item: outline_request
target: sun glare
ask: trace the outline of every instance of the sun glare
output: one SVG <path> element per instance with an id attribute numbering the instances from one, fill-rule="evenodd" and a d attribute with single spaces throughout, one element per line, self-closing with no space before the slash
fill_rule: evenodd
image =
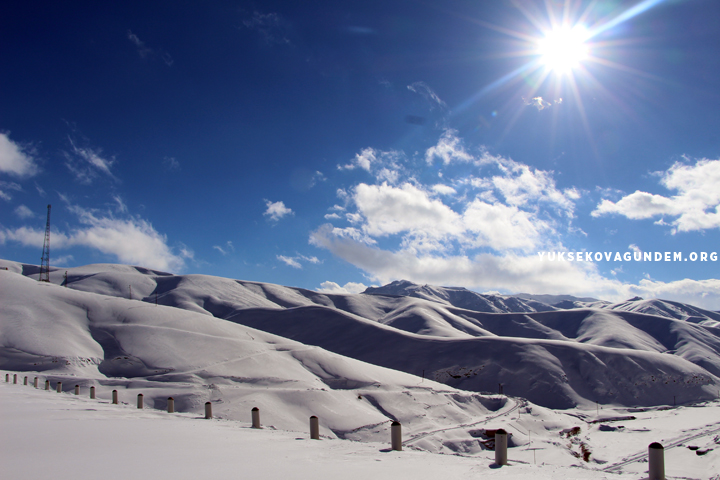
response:
<path id="1" fill-rule="evenodd" d="M 547 33 L 544 38 L 538 41 L 538 46 L 537 51 L 541 58 L 541 62 L 549 69 L 557 73 L 566 73 L 578 67 L 589 55 L 588 48 L 585 42 L 588 37 L 587 30 L 579 25 L 573 28 L 564 27 L 555 29 Z"/>

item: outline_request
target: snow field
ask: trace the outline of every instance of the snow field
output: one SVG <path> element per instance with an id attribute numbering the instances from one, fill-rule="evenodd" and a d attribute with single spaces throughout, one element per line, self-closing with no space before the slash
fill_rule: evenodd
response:
<path id="1" fill-rule="evenodd" d="M 498 468 L 494 465 L 494 452 L 488 451 L 473 457 L 438 455 L 416 450 L 391 451 L 388 443 L 365 443 L 323 438 L 319 441 L 310 440 L 307 432 L 301 433 L 269 429 L 251 430 L 249 421 L 205 420 L 200 416 L 189 413 L 169 414 L 152 409 L 137 410 L 134 405 L 113 405 L 106 399 L 95 400 L 66 393 L 60 394 L 2 382 L 0 386 L 0 423 L 3 429 L 0 451 L 0 468 L 5 479 L 22 480 L 48 476 L 60 480 L 149 478 L 182 479 L 210 478 L 219 479 L 256 479 L 283 478 L 305 480 L 321 478 L 376 479 L 415 478 L 419 479 L 496 477 L 509 480 L 570 478 L 577 479 L 637 478 L 567 466 L 530 464 L 514 459 L 514 448 L 509 452 L 509 465 Z"/>
<path id="2" fill-rule="evenodd" d="M 71 287 L 36 282 L 29 266 L 0 260 L 11 271 L 0 271 L 0 368 L 18 375 L 18 386 L 0 379 L 0 417 L 5 447 L 22 461 L 11 478 L 38 478 L 24 470 L 38 454 L 68 468 L 95 464 L 111 479 L 151 473 L 160 478 L 238 478 L 297 478 L 368 475 L 379 478 L 497 476 L 508 478 L 643 478 L 647 473 L 647 446 L 654 441 L 664 444 L 668 478 L 720 480 L 720 417 L 716 372 L 720 371 L 720 340 L 713 327 L 677 319 L 634 312 L 591 309 L 502 314 L 476 312 L 418 298 L 369 295 L 326 295 L 299 289 L 195 275 L 175 276 L 129 266 L 97 265 L 70 269 Z M 495 469 L 492 432 L 501 427 L 509 432 L 509 466 Z M 404 452 L 390 452 L 390 423 L 395 420 L 402 422 Z M 318 415 L 322 442 L 307 441 L 309 416 Z M 250 409 L 260 407 L 263 431 L 250 430 Z M 205 401 L 212 401 L 215 420 L 202 422 Z M 40 390 L 21 385 L 24 376 L 40 378 Z M 168 396 L 175 398 L 176 415 L 164 413 Z M 500 378 L 510 396 L 481 393 L 496 390 Z M 111 390 L 117 389 L 123 405 L 110 405 Z M 144 394 L 145 410 L 135 409 L 138 392 Z M 96 386 L 98 400 L 87 399 L 89 386 Z M 108 425 L 118 438 L 110 437 L 96 426 Z M 65 394 L 54 393 L 57 380 L 62 382 Z M 46 377 L 51 380 L 51 392 L 42 391 Z M 75 384 L 81 385 L 81 396 L 71 395 Z M 106 473 L 111 464 L 122 474 Z M 62 272 L 54 271 L 50 280 L 59 280 Z"/>

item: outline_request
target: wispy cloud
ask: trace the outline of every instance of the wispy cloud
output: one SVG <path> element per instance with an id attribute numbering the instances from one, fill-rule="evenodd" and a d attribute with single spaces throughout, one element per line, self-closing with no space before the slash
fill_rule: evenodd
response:
<path id="1" fill-rule="evenodd" d="M 35 215 L 32 211 L 31 209 L 24 205 L 19 205 L 19 206 L 15 208 L 14 212 L 19 218 L 23 219 L 27 219 L 35 217 Z"/>
<path id="2" fill-rule="evenodd" d="M 431 109 L 439 108 L 443 110 L 447 110 L 448 106 L 435 92 L 429 85 L 421 81 L 419 81 L 407 86 L 407 87 L 411 92 L 416 93 L 422 96 L 428 103 Z"/>
<path id="3" fill-rule="evenodd" d="M 720 175 L 720 160 L 700 159 L 693 165 L 677 162 L 666 171 L 659 174 L 661 178 L 660 183 L 669 190 L 673 190 L 678 193 L 670 197 L 641 191 L 636 191 L 615 202 L 604 198 L 592 213 L 594 217 L 613 214 L 617 214 L 636 220 L 661 217 L 656 223 L 660 225 L 671 225 L 673 234 L 678 232 L 701 231 L 720 227 Z M 668 223 L 664 221 L 665 217 L 675 218 Z"/>
<path id="4" fill-rule="evenodd" d="M 86 247 L 114 257 L 119 263 L 139 265 L 166 271 L 177 272 L 184 268 L 186 259 L 192 258 L 192 252 L 184 246 L 178 254 L 168 245 L 166 236 L 157 232 L 149 222 L 139 217 L 127 216 L 123 218 L 116 218 L 108 212 L 103 212 L 70 205 L 69 210 L 77 216 L 79 225 L 66 232 L 53 229 L 52 236 L 54 249 L 59 250 L 75 247 Z M 0 244 L 10 241 L 27 246 L 36 247 L 43 244 L 44 230 L 24 227 L 0 229 Z"/>
<path id="5" fill-rule="evenodd" d="M 224 246 L 214 245 L 212 248 L 217 250 L 224 256 L 235 251 L 235 249 L 231 241 L 228 240 L 225 244 Z"/>
<path id="6" fill-rule="evenodd" d="M 12 199 L 12 195 L 8 192 L 13 191 L 22 191 L 22 187 L 18 184 L 14 182 L 10 182 L 0 181 L 0 198 L 5 199 L 3 200 L 9 201 Z"/>
<path id="7" fill-rule="evenodd" d="M 170 54 L 162 49 L 158 48 L 149 48 L 144 42 L 139 39 L 140 38 L 129 29 L 127 32 L 127 37 L 130 42 L 135 45 L 136 48 L 140 57 L 144 59 L 154 57 L 160 58 L 167 66 L 172 66 L 174 60 Z"/>
<path id="8" fill-rule="evenodd" d="M 124 201 L 123 200 L 119 195 L 113 195 L 113 199 L 116 205 L 115 206 L 116 211 L 121 214 L 128 213 L 128 208 Z"/>
<path id="9" fill-rule="evenodd" d="M 23 147 L 12 141 L 6 133 L 0 133 L 0 173 L 4 173 L 18 177 L 28 177 L 37 174 L 39 169 L 31 147 Z"/>
<path id="10" fill-rule="evenodd" d="M 554 102 L 547 101 L 540 96 L 532 97 L 533 98 L 522 97 L 522 100 L 525 105 L 530 106 L 536 107 L 539 111 L 550 107 L 554 104 L 557 105 L 563 102 L 562 98 L 555 99 Z"/>
<path id="11" fill-rule="evenodd" d="M 282 201 L 274 202 L 269 201 L 271 200 L 265 200 L 266 206 L 266 211 L 262 214 L 268 217 L 273 221 L 277 221 L 289 215 L 295 215 L 291 208 L 286 207 Z"/>
<path id="12" fill-rule="evenodd" d="M 298 269 L 303 269 L 301 262 L 306 262 L 314 264 L 322 263 L 317 257 L 313 256 L 310 257 L 302 255 L 299 255 L 292 257 L 281 255 L 277 255 L 276 258 L 284 263 L 289 266 Z"/>
<path id="13" fill-rule="evenodd" d="M 85 184 L 90 184 L 97 178 L 98 174 L 102 174 L 117 181 L 111 170 L 116 161 L 114 157 L 109 157 L 103 156 L 101 149 L 90 147 L 79 147 L 71 137 L 68 137 L 71 148 L 70 152 L 63 152 L 66 159 L 65 165 L 75 176 L 76 180 Z"/>
<path id="14" fill-rule="evenodd" d="M 367 286 L 361 283 L 351 282 L 346 283 L 344 286 L 341 286 L 335 282 L 330 281 L 326 281 L 321 283 L 321 288 L 317 289 L 318 293 L 319 292 L 330 294 L 354 294 L 361 293 L 367 289 Z"/>
<path id="15" fill-rule="evenodd" d="M 298 269 L 302 269 L 302 265 L 297 261 L 294 258 L 281 255 L 277 255 L 276 258 L 284 263 L 289 266 Z"/>
<path id="16" fill-rule="evenodd" d="M 288 37 L 288 22 L 277 13 L 263 13 L 255 10 L 251 15 L 242 21 L 244 27 L 257 32 L 262 36 L 266 43 L 271 44 L 279 44 L 290 45 L 291 43 Z"/>
<path id="17" fill-rule="evenodd" d="M 171 171 L 180 169 L 180 164 L 175 157 L 164 157 L 162 162 L 165 169 Z"/>

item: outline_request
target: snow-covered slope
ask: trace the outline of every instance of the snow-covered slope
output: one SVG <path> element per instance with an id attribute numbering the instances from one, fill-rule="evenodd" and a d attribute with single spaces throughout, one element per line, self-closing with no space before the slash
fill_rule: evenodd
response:
<path id="1" fill-rule="evenodd" d="M 552 311 L 556 308 L 532 299 L 523 299 L 515 296 L 485 295 L 474 292 L 461 287 L 440 287 L 428 285 L 421 286 L 405 280 L 400 280 L 381 287 L 369 287 L 362 293 L 370 295 L 416 297 L 449 306 L 482 312 L 499 313 Z"/>
<path id="2" fill-rule="evenodd" d="M 720 479 L 719 423 L 707 421 L 720 415 L 718 402 L 687 407 L 647 409 L 607 409 L 590 412 L 572 410 L 565 415 L 528 406 L 479 425 L 456 425 L 433 431 L 414 432 L 403 429 L 403 451 L 390 451 L 387 437 L 376 443 L 343 441 L 322 436 L 320 441 L 308 439 L 307 427 L 301 431 L 250 428 L 250 415 L 236 422 L 223 419 L 204 420 L 202 415 L 187 413 L 170 414 L 147 408 L 138 411 L 133 404 L 112 405 L 106 398 L 89 399 L 84 388 L 78 397 L 69 392 L 62 394 L 0 381 L 0 425 L 4 426 L 0 441 L 0 462 L 4 479 L 35 480 L 42 469 L 50 471 L 53 480 L 150 478 L 186 480 L 211 478 L 217 480 L 244 479 L 279 479 L 308 480 L 338 478 L 357 480 L 495 478 L 505 480 L 608 480 L 634 480 L 647 477 L 647 443 L 662 440 L 667 478 Z M 489 427 L 501 426 L 511 432 L 507 467 L 495 466 L 493 450 L 481 447 L 493 443 L 486 436 Z M 437 455 L 416 449 L 418 445 L 431 447 L 439 434 L 456 449 L 453 455 Z"/>
<path id="3" fill-rule="evenodd" d="M 559 305 L 563 308 L 601 308 L 611 310 L 634 312 L 660 316 L 681 320 L 709 327 L 714 327 L 716 332 L 720 333 L 720 313 L 707 310 L 690 305 L 672 301 L 657 299 L 650 299 L 646 300 L 638 297 L 622 302 L 613 304 L 608 302 L 576 302 L 572 305 Z"/>
<path id="4" fill-rule="evenodd" d="M 0 369 L 42 372 L 54 379 L 69 375 L 84 388 L 94 385 L 121 388 L 125 398 L 134 398 L 133 392 L 143 391 L 147 405 L 163 408 L 170 393 L 180 410 L 199 410 L 208 399 L 217 403 L 217 412 L 229 419 L 244 416 L 254 405 L 264 410 L 268 422 L 301 430 L 312 413 L 323 418 L 323 434 L 345 438 L 371 438 L 387 430 L 391 420 L 397 419 L 417 428 L 437 426 L 425 416 L 430 404 L 440 416 L 469 419 L 501 407 L 500 403 L 404 373 L 383 368 L 210 316 L 180 309 L 74 290 L 41 282 L 0 270 Z"/>
<path id="5" fill-rule="evenodd" d="M 0 369 L 55 382 L 62 381 L 64 389 L 97 387 L 99 400 L 107 402 L 113 389 L 119 390 L 121 401 L 132 405 L 138 393 L 144 393 L 146 406 L 164 410 L 168 396 L 174 396 L 178 410 L 201 415 L 204 403 L 212 400 L 216 417 L 246 422 L 251 407 L 260 407 L 264 426 L 305 432 L 309 415 L 320 416 L 323 437 L 387 442 L 391 420 L 402 422 L 407 446 L 433 452 L 483 456 L 491 445 L 491 430 L 508 427 L 513 433 L 511 446 L 523 451 L 523 461 L 529 462 L 537 447 L 545 460 L 569 467 L 591 449 L 591 461 L 580 465 L 613 473 L 628 467 L 616 451 L 593 438 L 611 438 L 611 432 L 649 432 L 659 417 L 652 405 L 688 404 L 717 398 L 720 372 L 720 340 L 715 327 L 699 322 L 619 309 L 592 308 L 508 313 L 490 313 L 456 307 L 441 287 L 428 287 L 437 298 L 370 294 L 331 295 L 283 286 L 197 275 L 178 276 L 131 266 L 96 265 L 67 269 L 67 287 L 64 269 L 51 272 L 51 284 L 37 282 L 38 267 L 0 260 L 0 304 Z M 720 425 L 699 423 L 683 434 L 676 425 L 664 439 L 703 438 L 702 449 L 709 450 Z M 615 428 L 611 411 L 626 421 L 648 411 L 647 421 L 635 430 Z M 708 456 L 693 468 L 709 472 L 718 461 Z M 581 424 L 584 434 L 571 439 L 567 432 Z M 545 407 L 577 407 L 581 410 L 554 411 Z M 642 455 L 632 460 L 642 468 Z M 694 307 L 675 305 L 684 312 Z"/>
<path id="6" fill-rule="evenodd" d="M 175 276 L 135 267 L 114 265 L 92 265 L 67 270 L 67 293 L 77 290 L 142 301 L 139 305 L 179 308 L 204 317 L 215 317 L 317 347 L 336 354 L 415 375 L 469 391 L 496 392 L 501 388 L 506 393 L 523 397 L 541 405 L 564 408 L 596 402 L 629 405 L 652 405 L 714 397 L 720 373 L 720 339 L 712 327 L 675 319 L 620 310 L 583 309 L 497 314 L 457 308 L 449 303 L 450 290 L 439 287 L 414 288 L 411 284 L 397 282 L 387 287 L 394 292 L 432 292 L 436 299 L 376 294 L 332 295 L 282 286 L 199 275 Z M 34 267 L 3 261 L 10 271 L 32 276 L 38 273 Z M 64 283 L 65 270 L 51 272 L 52 282 Z M 103 368 L 113 376 L 121 375 L 107 364 Z M 458 290 L 460 297 L 472 292 Z M 95 346 L 85 338 L 81 344 Z"/>

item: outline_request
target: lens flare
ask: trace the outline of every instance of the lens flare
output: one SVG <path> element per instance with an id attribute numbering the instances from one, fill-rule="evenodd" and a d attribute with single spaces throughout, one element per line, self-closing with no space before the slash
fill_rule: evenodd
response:
<path id="1" fill-rule="evenodd" d="M 537 52 L 541 57 L 541 62 L 549 69 L 557 73 L 567 73 L 579 66 L 582 61 L 588 58 L 589 54 L 589 49 L 585 42 L 588 37 L 588 32 L 583 26 L 576 26 L 572 28 L 566 27 L 557 28 L 547 33 L 546 36 L 538 41 Z"/>

